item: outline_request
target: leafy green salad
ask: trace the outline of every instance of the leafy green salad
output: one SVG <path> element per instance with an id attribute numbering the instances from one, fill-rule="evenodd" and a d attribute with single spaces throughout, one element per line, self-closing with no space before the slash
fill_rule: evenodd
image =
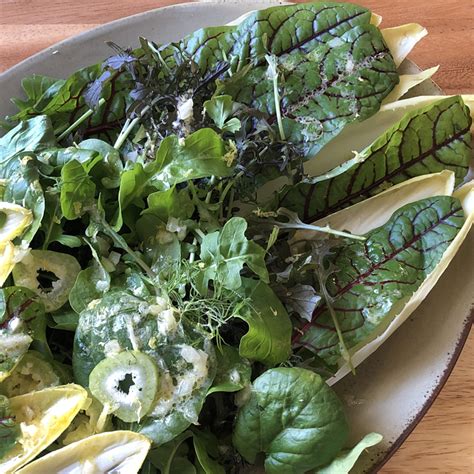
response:
<path id="1" fill-rule="evenodd" d="M 201 29 L 176 42 L 161 44 L 140 37 L 139 49 L 124 49 L 111 43 L 111 56 L 64 79 L 35 75 L 23 79 L 24 98 L 12 99 L 18 112 L 1 120 L 6 133 L 0 139 L 0 467 L 1 473 L 239 473 L 243 472 L 344 474 L 349 472 L 365 449 L 380 443 L 382 435 L 370 432 L 355 446 L 348 445 L 350 429 L 343 404 L 331 386 L 350 373 L 398 328 L 430 291 L 459 248 L 474 220 L 474 184 L 468 181 L 472 96 L 423 96 L 401 99 L 411 88 L 430 77 L 436 69 L 403 75 L 400 64 L 426 31 L 416 24 L 380 29 L 381 17 L 355 4 L 322 2 L 273 7 L 248 14 L 229 25 Z"/>

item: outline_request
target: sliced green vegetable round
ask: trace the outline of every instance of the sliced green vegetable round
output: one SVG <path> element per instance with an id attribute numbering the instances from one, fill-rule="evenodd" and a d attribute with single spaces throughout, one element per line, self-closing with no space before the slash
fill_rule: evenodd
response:
<path id="1" fill-rule="evenodd" d="M 44 250 L 32 250 L 22 261 L 16 264 L 13 270 L 13 277 L 16 285 L 28 288 L 38 294 L 42 301 L 47 312 L 57 310 L 67 302 L 69 293 L 73 286 L 77 276 L 81 269 L 80 265 L 76 259 L 70 255 L 52 251 Z"/>
<path id="2" fill-rule="evenodd" d="M 152 358 L 139 351 L 125 351 L 108 357 L 103 360 L 92 370 L 89 380 L 89 388 L 93 395 L 105 406 L 110 407 L 110 412 L 125 422 L 137 422 L 146 415 L 152 406 L 158 387 L 158 369 Z"/>

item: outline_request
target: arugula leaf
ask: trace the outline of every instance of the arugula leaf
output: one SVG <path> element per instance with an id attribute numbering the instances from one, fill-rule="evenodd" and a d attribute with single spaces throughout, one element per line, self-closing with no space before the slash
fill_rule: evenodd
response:
<path id="1" fill-rule="evenodd" d="M 278 368 L 268 370 L 254 381 L 249 401 L 238 412 L 233 435 L 233 443 L 242 456 L 250 463 L 254 463 L 259 453 L 265 453 L 265 471 L 269 473 L 302 473 L 328 463 L 332 460 L 345 444 L 348 434 L 348 427 L 342 404 L 332 390 L 319 375 L 301 368 Z"/>
<path id="2" fill-rule="evenodd" d="M 295 185 L 288 186 L 280 192 L 275 208 L 282 206 L 298 213 L 304 222 L 313 222 L 325 216 L 376 194 L 391 186 L 416 176 L 437 172 L 447 169 L 454 171 L 457 184 L 466 176 L 471 158 L 470 139 L 470 127 L 472 122 L 468 108 L 464 104 L 460 96 L 447 98 L 406 114 L 401 121 L 395 124 L 361 153 L 349 168 L 329 179 L 323 177 L 307 178 Z"/>
<path id="3" fill-rule="evenodd" d="M 236 133 L 241 127 L 241 122 L 236 117 L 227 120 L 233 112 L 233 108 L 234 102 L 231 96 L 227 95 L 222 95 L 220 96 L 216 96 L 211 99 L 204 102 L 203 106 L 205 111 L 214 122 L 217 127 L 224 132 Z"/>
<path id="4" fill-rule="evenodd" d="M 45 331 L 46 325 L 46 319 L 44 313 L 44 308 L 42 304 L 35 293 L 25 288 L 15 287 L 8 287 L 0 290 L 0 381 L 4 380 L 14 368 L 21 358 L 27 351 L 30 345 L 33 341 L 37 341 L 43 347 L 47 347 Z"/>
<path id="5" fill-rule="evenodd" d="M 36 152 L 46 148 L 52 147 L 56 145 L 56 141 L 49 117 L 43 116 L 39 116 L 21 122 L 6 134 L 0 138 L 0 167 L 2 168 L 7 165 L 9 160 L 14 156 L 21 152 Z"/>
<path id="6" fill-rule="evenodd" d="M 62 221 L 63 215 L 61 211 L 59 191 L 54 188 L 48 188 L 45 192 L 44 196 L 45 200 L 45 210 L 41 225 L 41 229 L 44 234 L 44 238 L 42 246 L 43 250 L 47 249 L 51 243 L 56 242 L 71 248 L 76 248 L 81 246 L 84 242 L 76 235 L 69 235 L 64 233 Z"/>
<path id="7" fill-rule="evenodd" d="M 231 346 L 224 345 L 216 351 L 216 359 L 217 370 L 213 385 L 208 391 L 208 395 L 217 392 L 237 392 L 250 384 L 251 372 L 251 366 L 248 360 L 241 357 L 238 350 Z"/>
<path id="8" fill-rule="evenodd" d="M 366 242 L 352 241 L 339 248 L 330 263 L 339 270 L 328 278 L 327 287 L 346 346 L 352 351 L 375 337 L 377 333 L 385 328 L 441 260 L 444 252 L 460 230 L 465 220 L 463 209 L 458 199 L 446 196 L 438 196 L 408 204 L 396 211 L 386 224 L 368 233 Z M 341 350 L 334 323 L 326 305 L 322 304 L 316 308 L 311 320 L 298 328 L 293 337 L 293 344 L 310 348 L 329 365 L 334 365 L 340 360 Z"/>
<path id="9" fill-rule="evenodd" d="M 367 448 L 374 446 L 382 441 L 383 437 L 377 433 L 369 433 L 353 448 L 351 450 L 343 452 L 336 457 L 329 465 L 315 471 L 315 474 L 349 474 L 360 456 Z"/>
<path id="10" fill-rule="evenodd" d="M 166 224 L 171 217 L 179 219 L 187 219 L 191 217 L 194 211 L 195 207 L 187 188 L 178 191 L 175 186 L 165 191 L 159 191 L 148 195 L 147 200 L 148 207 L 142 213 L 141 215 L 152 214 Z"/>
<path id="11" fill-rule="evenodd" d="M 0 448 L 0 459 L 2 459 L 17 443 L 21 435 L 20 425 L 15 421 L 15 417 L 10 410 L 10 406 L 8 398 L 3 395 L 0 395 L 0 437 L 1 441 Z"/>
<path id="12" fill-rule="evenodd" d="M 230 290 L 236 290 L 241 287 L 242 282 L 240 272 L 245 264 L 264 282 L 268 282 L 269 278 L 265 263 L 265 250 L 253 241 L 249 241 L 245 236 L 247 225 L 246 220 L 240 217 L 232 217 L 224 226 L 221 231 L 214 232 L 203 237 L 201 245 L 200 259 L 204 265 L 198 280 L 198 286 L 202 294 L 207 293 L 209 281 L 213 280 Z"/>
<path id="13" fill-rule="evenodd" d="M 212 129 L 206 128 L 197 131 L 180 140 L 176 135 L 167 136 L 161 143 L 156 155 L 156 161 L 159 167 L 153 178 L 154 183 L 166 184 L 170 186 L 189 180 L 212 176 L 223 177 L 232 175 L 234 170 L 230 167 L 225 159 L 227 151 L 224 140 Z"/>
<path id="14" fill-rule="evenodd" d="M 69 220 L 74 220 L 83 215 L 94 200 L 96 187 L 88 173 L 85 165 L 74 159 L 65 164 L 61 170 L 61 179 L 60 198 L 61 210 L 64 217 Z"/>
<path id="15" fill-rule="evenodd" d="M 63 80 L 41 75 L 34 74 L 26 77 L 21 81 L 21 86 L 26 95 L 26 100 L 15 98 L 11 101 L 17 106 L 20 111 L 33 109 L 40 110 L 58 91 L 65 81 Z"/>
<path id="16" fill-rule="evenodd" d="M 247 302 L 235 316 L 242 319 L 248 324 L 249 330 L 240 340 L 239 349 L 240 355 L 251 360 L 256 360 L 270 366 L 286 361 L 291 353 L 291 322 L 285 309 L 270 287 L 261 280 L 254 280 L 243 277 L 241 286 L 237 291 Z"/>

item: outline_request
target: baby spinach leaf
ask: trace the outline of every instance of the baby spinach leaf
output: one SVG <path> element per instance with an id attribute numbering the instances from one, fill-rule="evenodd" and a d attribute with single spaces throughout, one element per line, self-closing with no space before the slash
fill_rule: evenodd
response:
<path id="1" fill-rule="evenodd" d="M 148 195 L 147 199 L 148 207 L 141 214 L 152 214 L 161 220 L 162 222 L 167 223 L 170 217 L 181 219 L 187 219 L 191 217 L 194 211 L 195 207 L 187 188 L 178 191 L 175 186 L 165 191 L 159 191 Z"/>
<path id="2" fill-rule="evenodd" d="M 349 474 L 363 451 L 381 442 L 383 438 L 379 433 L 369 433 L 353 448 L 348 451 L 344 451 L 340 454 L 328 465 L 315 471 L 315 474 Z"/>
<path id="3" fill-rule="evenodd" d="M 196 472 L 194 468 L 188 460 L 183 456 L 186 456 L 188 451 L 187 446 L 184 442 L 194 435 L 189 430 L 182 433 L 166 444 L 153 448 L 149 453 L 149 457 L 153 465 L 159 469 L 161 474 L 176 474 Z"/>
<path id="4" fill-rule="evenodd" d="M 238 412 L 233 435 L 233 443 L 242 456 L 250 463 L 254 463 L 258 454 L 262 452 L 265 456 L 265 471 L 269 473 L 289 473 L 300 474 L 325 464 L 332 460 L 345 444 L 348 433 L 348 426 L 342 404 L 332 390 L 320 376 L 308 370 L 299 368 L 278 368 L 268 370 L 254 381 L 249 401 Z"/>
<path id="5" fill-rule="evenodd" d="M 457 183 L 461 182 L 467 173 L 471 157 L 470 140 L 470 127 L 472 122 L 469 110 L 458 95 L 444 99 L 426 107 L 407 113 L 400 122 L 393 126 L 361 153 L 355 163 L 343 172 L 329 179 L 308 178 L 295 185 L 284 188 L 280 193 L 275 208 L 282 206 L 297 212 L 304 222 L 312 222 L 348 206 L 379 193 L 389 187 L 416 176 L 439 172 L 445 169 L 452 170 L 455 174 Z"/>
<path id="6" fill-rule="evenodd" d="M 207 293 L 209 281 L 213 280 L 219 283 L 226 289 L 235 290 L 241 287 L 241 279 L 240 272 L 245 264 L 265 282 L 269 282 L 269 278 L 265 263 L 265 250 L 254 242 L 247 239 L 245 233 L 247 226 L 246 219 L 239 217 L 234 217 L 227 221 L 222 230 L 208 234 L 202 239 L 200 256 L 204 267 L 199 277 L 198 285 L 200 290 L 203 294 Z"/>
<path id="7" fill-rule="evenodd" d="M 0 167 L 2 168 L 7 165 L 9 159 L 21 152 L 36 152 L 46 148 L 52 147 L 56 145 L 56 141 L 49 117 L 43 116 L 38 116 L 21 122 L 6 134 L 0 138 Z"/>
<path id="8" fill-rule="evenodd" d="M 0 290 L 0 381 L 4 379 L 13 369 L 27 350 L 33 341 L 38 341 L 41 348 L 47 348 L 45 331 L 46 325 L 46 319 L 44 313 L 44 308 L 42 304 L 35 293 L 25 288 L 17 287 L 8 287 Z"/>
<path id="9" fill-rule="evenodd" d="M 286 361 L 291 353 L 291 323 L 288 315 L 284 307 L 269 286 L 261 280 L 243 278 L 241 286 L 237 291 L 247 302 L 235 316 L 244 320 L 249 328 L 247 333 L 241 338 L 239 346 L 239 354 L 243 357 L 261 362 L 270 366 Z"/>
<path id="10" fill-rule="evenodd" d="M 210 176 L 223 177 L 232 175 L 234 169 L 229 167 L 224 157 L 227 152 L 225 143 L 219 135 L 211 129 L 205 128 L 192 133 L 183 140 L 181 140 L 175 135 L 168 136 L 162 141 L 156 155 L 156 160 L 158 167 L 157 173 L 153 178 L 154 183 L 158 181 L 172 186 L 181 182 Z"/>
<path id="11" fill-rule="evenodd" d="M 3 395 L 0 395 L 0 441 L 1 439 L 0 448 L 0 459 L 14 447 L 18 441 L 21 435 L 20 425 L 16 422 L 13 414 L 10 410 L 9 402 L 8 398 Z"/>
<path id="12" fill-rule="evenodd" d="M 69 294 L 69 302 L 73 310 L 78 313 L 86 309 L 89 303 L 94 300 L 99 299 L 110 287 L 110 276 L 103 266 L 94 261 L 93 265 L 81 271 L 78 275 L 75 283 Z"/>
<path id="13" fill-rule="evenodd" d="M 80 314 L 79 323 L 75 336 L 73 356 L 73 365 L 75 380 L 82 385 L 88 387 L 89 375 L 95 366 L 106 357 L 109 351 L 140 350 L 153 359 L 159 367 L 160 385 L 154 404 L 147 416 L 143 418 L 139 424 L 123 425 L 124 428 L 141 432 L 158 445 L 166 443 L 197 422 L 206 396 L 215 374 L 214 352 L 212 344 L 193 328 L 184 325 L 177 310 L 164 298 L 151 296 L 138 298 L 123 290 L 111 290 Z"/>
<path id="14" fill-rule="evenodd" d="M 458 199 L 446 196 L 438 196 L 408 204 L 396 211 L 386 224 L 368 233 L 364 242 L 352 241 L 336 249 L 335 257 L 331 259 L 332 267 L 338 269 L 327 279 L 327 287 L 347 348 L 352 349 L 360 346 L 383 331 L 441 260 L 445 251 L 457 234 L 465 219 L 463 209 Z M 333 321 L 326 305 L 321 303 L 314 312 L 310 321 L 298 328 L 293 338 L 293 343 L 311 349 L 329 365 L 337 364 L 341 356 L 339 341 Z"/>
<path id="15" fill-rule="evenodd" d="M 208 395 L 217 392 L 233 392 L 238 391 L 250 384 L 251 372 L 251 366 L 248 360 L 241 357 L 238 350 L 231 346 L 224 345 L 216 350 L 216 360 L 217 370 L 213 385 L 209 390 Z"/>
<path id="16" fill-rule="evenodd" d="M 88 206 L 93 202 L 95 194 L 96 187 L 83 164 L 74 159 L 66 163 L 61 170 L 61 182 L 60 201 L 62 213 L 66 219 L 73 220 L 83 215 L 86 211 Z"/>

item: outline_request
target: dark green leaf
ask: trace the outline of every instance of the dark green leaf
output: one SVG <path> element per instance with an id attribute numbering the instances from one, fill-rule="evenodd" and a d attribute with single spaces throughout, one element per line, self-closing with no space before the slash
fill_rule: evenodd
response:
<path id="1" fill-rule="evenodd" d="M 217 370 L 213 385 L 209 390 L 208 395 L 217 392 L 234 392 L 242 389 L 250 384 L 251 372 L 251 366 L 248 360 L 241 357 L 238 350 L 231 346 L 224 345 L 216 350 L 216 360 Z"/>
<path id="2" fill-rule="evenodd" d="M 150 194 L 147 199 L 148 207 L 142 214 L 152 214 L 161 220 L 162 222 L 167 223 L 170 217 L 182 219 L 186 219 L 192 216 L 195 207 L 189 193 L 188 189 L 186 188 L 179 191 L 174 187 L 173 187 L 165 191 L 160 191 Z"/>
<path id="3" fill-rule="evenodd" d="M 73 310 L 77 313 L 79 313 L 87 308 L 88 304 L 92 301 L 100 298 L 103 294 L 109 290 L 110 286 L 110 276 L 100 263 L 94 262 L 94 264 L 86 269 L 82 270 L 79 274 L 74 285 L 69 294 L 69 302 Z"/>
<path id="4" fill-rule="evenodd" d="M 205 437 L 201 435 L 194 431 L 193 438 L 193 442 L 197 460 L 202 469 L 205 474 L 225 474 L 225 470 L 216 460 L 211 457 L 208 451 L 208 441 Z M 214 436 L 212 441 L 217 444 L 217 440 Z"/>
<path id="5" fill-rule="evenodd" d="M 165 183 L 170 186 L 189 180 L 212 176 L 221 177 L 230 176 L 234 170 L 228 164 L 225 158 L 227 152 L 225 143 L 217 133 L 207 127 L 191 134 L 182 141 L 175 135 L 169 136 L 162 141 L 156 155 L 157 172 L 152 181 Z"/>
<path id="6" fill-rule="evenodd" d="M 247 461 L 254 463 L 259 452 L 265 454 L 265 472 L 272 473 L 299 474 L 326 464 L 333 459 L 345 444 L 348 433 L 348 426 L 344 413 L 342 404 L 332 390 L 319 375 L 307 370 L 298 368 L 280 368 L 268 370 L 254 381 L 250 398 L 237 415 L 233 439 L 234 445 Z"/>
<path id="7" fill-rule="evenodd" d="M 6 134 L 0 138 L 0 167 L 2 168 L 7 165 L 9 159 L 21 152 L 36 152 L 46 148 L 55 147 L 56 141 L 49 117 L 43 116 L 39 116 L 21 122 Z"/>
<path id="8" fill-rule="evenodd" d="M 64 83 L 65 81 L 61 79 L 57 79 L 35 74 L 26 77 L 22 80 L 21 85 L 26 95 L 26 100 L 15 98 L 11 101 L 19 108 L 20 112 L 26 109 L 31 109 L 40 110 L 57 92 Z"/>

